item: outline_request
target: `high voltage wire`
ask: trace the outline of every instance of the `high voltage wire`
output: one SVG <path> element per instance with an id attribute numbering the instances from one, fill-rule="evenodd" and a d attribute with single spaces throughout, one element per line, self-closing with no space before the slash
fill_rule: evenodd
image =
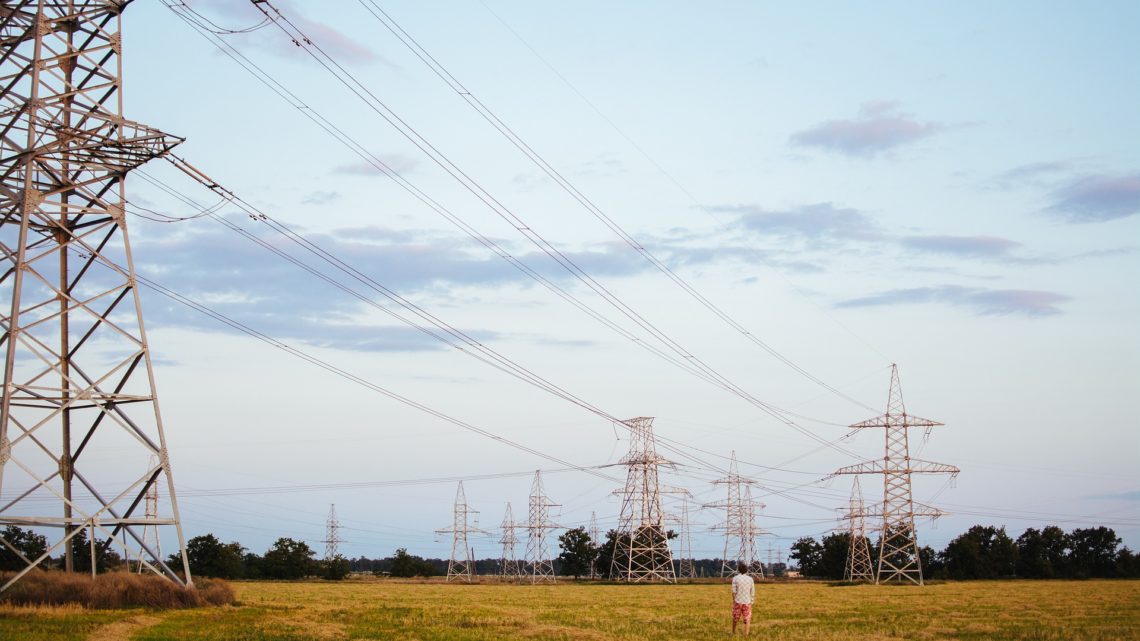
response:
<path id="1" fill-rule="evenodd" d="M 522 233 L 543 252 L 639 326 L 676 353 L 685 364 L 684 369 L 693 374 L 692 364 L 700 373 L 700 377 L 717 385 L 751 403 L 774 418 L 822 444 L 851 456 L 855 454 L 818 436 L 790 419 L 786 411 L 757 399 L 691 354 L 631 309 L 543 238 L 529 229 L 524 222 L 507 209 L 402 120 L 285 17 L 279 14 L 274 23 L 337 79 L 480 200 Z M 316 122 L 329 133 L 393 178 L 399 174 L 367 152 L 349 136 L 320 116 L 270 76 L 227 44 L 208 38 L 214 44 L 284 99 Z M 441 207 L 413 186 L 412 193 L 478 241 L 533 278 L 537 274 L 490 243 L 488 239 L 449 212 L 441 211 Z M 587 306 L 561 289 L 559 296 L 585 312 Z M 166 5 L 201 33 L 201 26 L 179 13 L 172 2 Z M 643 346 L 648 344 L 622 330 L 623 335 Z M 410 183 L 400 177 L 396 182 L 407 189 Z M 599 320 L 604 317 L 591 310 L 586 313 Z M 322 53 L 323 59 L 308 48 L 306 43 Z M 298 35 L 290 34 L 282 23 L 289 25 Z M 615 325 L 608 319 L 602 322 L 613 329 Z"/>
<path id="2" fill-rule="evenodd" d="M 809 380 L 838 396 L 870 411 L 878 411 L 831 386 L 773 348 L 711 301 L 637 240 L 616 221 L 583 193 L 462 83 L 412 36 L 373 0 L 359 0 L 360 4 L 385 27 L 438 77 L 516 148 L 586 210 L 659 271 L 719 319 L 770 355 Z"/>

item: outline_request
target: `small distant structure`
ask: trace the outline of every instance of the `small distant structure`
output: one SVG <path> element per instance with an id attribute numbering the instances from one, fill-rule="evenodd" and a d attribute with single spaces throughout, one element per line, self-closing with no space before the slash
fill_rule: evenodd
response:
<path id="1" fill-rule="evenodd" d="M 475 562 L 473 552 L 468 543 L 468 535 L 473 533 L 490 534 L 469 522 L 469 516 L 479 513 L 469 507 L 466 500 L 462 481 L 459 481 L 453 511 L 453 521 L 452 526 L 436 530 L 437 534 L 452 533 L 452 547 L 446 581 L 461 580 L 471 583 L 475 574 Z"/>

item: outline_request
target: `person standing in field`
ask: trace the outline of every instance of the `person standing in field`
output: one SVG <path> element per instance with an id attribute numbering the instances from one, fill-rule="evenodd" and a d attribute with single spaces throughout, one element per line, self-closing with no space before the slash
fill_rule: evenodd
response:
<path id="1" fill-rule="evenodd" d="M 732 635 L 736 632 L 738 622 L 743 620 L 744 624 L 743 635 L 749 636 L 752 613 L 752 607 L 755 597 L 755 587 L 754 580 L 748 574 L 748 566 L 741 562 L 737 568 L 738 574 L 733 577 L 732 582 L 733 607 L 732 612 Z"/>

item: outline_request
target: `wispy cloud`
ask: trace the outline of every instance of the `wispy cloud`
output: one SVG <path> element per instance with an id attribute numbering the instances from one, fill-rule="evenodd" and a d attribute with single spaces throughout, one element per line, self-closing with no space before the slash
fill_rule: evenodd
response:
<path id="1" fill-rule="evenodd" d="M 303 198 L 301 202 L 304 204 L 315 205 L 325 204 L 337 200 L 341 197 L 340 193 L 333 191 L 327 191 L 319 190 L 310 193 Z"/>
<path id="2" fill-rule="evenodd" d="M 872 157 L 881 152 L 937 134 L 947 129 L 947 125 L 935 122 L 920 122 L 911 115 L 897 112 L 898 103 L 893 101 L 875 101 L 863 105 L 858 116 L 853 119 L 830 120 L 794 134 L 789 138 L 792 144 L 808 147 L 816 147 L 856 157 Z"/>
<path id="3" fill-rule="evenodd" d="M 1052 192 L 1053 203 L 1047 207 L 1046 211 L 1070 223 L 1091 223 L 1104 222 L 1140 214 L 1140 173 L 1122 175 L 1106 174 L 1089 175 L 1074 180 Z"/>
<path id="4" fill-rule="evenodd" d="M 984 236 L 926 235 L 928 236 L 907 236 L 899 239 L 900 244 L 907 248 L 921 251 L 962 257 L 995 259 L 1000 258 L 1008 258 L 1011 251 L 1021 246 L 1021 243 L 1000 237 Z"/>
<path id="5" fill-rule="evenodd" d="M 1045 161 L 1020 165 L 993 177 L 989 182 L 990 187 L 1000 189 L 1009 189 L 1028 184 L 1038 186 L 1056 180 L 1057 175 L 1071 172 L 1074 168 L 1074 163 L 1069 161 Z"/>
<path id="6" fill-rule="evenodd" d="M 1033 317 L 1045 317 L 1063 313 L 1057 305 L 1071 298 L 1054 292 L 1030 290 L 972 288 L 955 285 L 940 286 L 889 290 L 867 296 L 840 301 L 836 307 L 847 308 L 936 303 L 969 308 L 980 315 L 1004 315 L 1017 314 Z"/>
<path id="7" fill-rule="evenodd" d="M 818 203 L 781 210 L 770 210 L 754 205 L 724 205 L 707 207 L 709 211 L 737 214 L 736 226 L 750 232 L 788 238 L 804 239 L 817 241 L 826 240 L 876 240 L 882 237 L 882 232 L 874 221 L 864 213 L 852 208 L 837 208 L 831 203 Z"/>

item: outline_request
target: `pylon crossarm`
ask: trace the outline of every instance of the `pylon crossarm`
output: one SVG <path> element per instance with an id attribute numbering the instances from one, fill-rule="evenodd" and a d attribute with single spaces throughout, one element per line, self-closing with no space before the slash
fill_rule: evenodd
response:
<path id="1" fill-rule="evenodd" d="M 960 469 L 958 467 L 946 464 L 933 462 L 911 458 L 909 461 L 909 465 L 906 471 L 914 473 L 946 473 L 956 475 L 960 473 Z"/>
<path id="2" fill-rule="evenodd" d="M 900 415 L 883 415 L 852 424 L 849 427 L 857 429 L 866 428 L 903 427 L 907 428 L 912 427 L 926 427 L 943 426 L 944 423 L 906 414 Z"/>
<path id="3" fill-rule="evenodd" d="M 883 473 L 887 471 L 882 460 L 876 459 L 840 468 L 830 474 L 827 478 L 831 478 L 840 475 L 860 474 Z"/>

